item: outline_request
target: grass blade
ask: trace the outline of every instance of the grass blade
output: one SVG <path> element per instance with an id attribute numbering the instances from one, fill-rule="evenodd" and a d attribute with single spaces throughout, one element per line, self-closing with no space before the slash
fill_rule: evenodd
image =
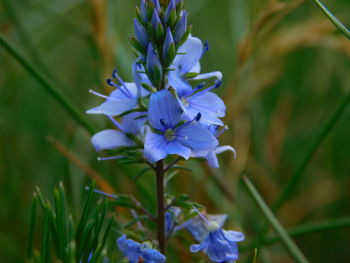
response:
<path id="1" fill-rule="evenodd" d="M 274 212 L 278 211 L 284 202 L 290 197 L 294 190 L 302 174 L 315 153 L 321 144 L 332 130 L 344 112 L 348 105 L 350 101 L 350 93 L 346 95 L 346 96 L 341 104 L 340 104 L 331 117 L 322 128 L 320 132 L 313 142 L 310 147 L 306 152 L 302 160 L 294 172 L 285 185 L 282 189 L 280 194 L 274 203 L 273 202 L 272 208 Z"/>
<path id="2" fill-rule="evenodd" d="M 31 214 L 29 228 L 28 239 L 27 250 L 27 254 L 28 258 L 31 258 L 33 255 L 33 246 L 34 232 L 36 219 L 37 201 L 37 196 L 35 192 L 33 195 L 33 197 L 31 209 Z"/>
<path id="3" fill-rule="evenodd" d="M 50 204 L 48 202 L 47 204 L 44 213 L 44 218 L 43 235 L 41 251 L 41 262 L 43 263 L 47 263 L 49 262 L 49 258 L 50 252 L 49 254 L 50 232 L 50 223 L 51 211 L 49 208 Z"/>
<path id="4" fill-rule="evenodd" d="M 312 0 L 321 10 L 335 26 L 350 40 L 350 32 L 334 15 L 318 0 Z"/>
<path id="5" fill-rule="evenodd" d="M 65 96 L 57 86 L 53 83 L 25 56 L 21 52 L 15 45 L 8 40 L 6 38 L 1 32 L 0 34 L 0 45 L 4 47 L 28 72 L 48 91 L 50 95 L 64 107 L 78 123 L 79 123 L 91 134 L 95 133 L 95 129 L 91 125 L 85 118 L 80 110 Z"/>
<path id="6" fill-rule="evenodd" d="M 289 236 L 287 232 L 279 222 L 274 215 L 260 195 L 250 180 L 245 176 L 243 176 L 243 181 L 250 194 L 254 200 L 266 219 L 271 225 L 274 230 L 279 237 L 283 245 L 289 254 L 296 262 L 301 263 L 305 263 L 309 262 L 293 241 Z"/>
<path id="7" fill-rule="evenodd" d="M 341 218 L 318 223 L 313 223 L 301 225 L 292 228 L 288 230 L 288 234 L 292 237 L 294 237 L 306 235 L 314 233 L 318 233 L 328 231 L 339 229 L 348 228 L 350 228 L 350 217 L 344 217 L 346 218 Z M 268 245 L 279 241 L 281 239 L 278 237 L 269 237 L 264 241 L 264 245 Z"/>

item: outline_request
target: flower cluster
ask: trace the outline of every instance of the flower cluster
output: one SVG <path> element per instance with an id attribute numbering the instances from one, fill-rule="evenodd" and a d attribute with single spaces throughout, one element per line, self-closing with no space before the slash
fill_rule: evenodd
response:
<path id="1" fill-rule="evenodd" d="M 208 50 L 208 45 L 190 34 L 191 27 L 187 26 L 187 12 L 182 10 L 183 4 L 180 0 L 171 0 L 167 6 L 160 5 L 158 0 L 150 1 L 141 0 L 140 8 L 134 21 L 135 35 L 131 40 L 138 56 L 132 66 L 134 82 L 124 82 L 115 70 L 112 75 L 112 79 L 107 79 L 107 84 L 115 89 L 108 97 L 94 91 L 90 92 L 106 100 L 102 104 L 89 110 L 88 114 L 102 114 L 107 116 L 116 128 L 102 131 L 93 136 L 92 143 L 97 151 L 131 148 L 135 149 L 140 156 L 139 160 L 145 159 L 151 163 L 164 159 L 169 155 L 177 155 L 187 159 L 191 157 L 207 159 L 211 167 L 218 167 L 217 154 L 230 150 L 235 154 L 235 150 L 230 146 L 219 146 L 218 137 L 227 129 L 220 118 L 225 117 L 225 103 L 212 91 L 222 85 L 222 75 L 219 71 L 201 74 L 200 59 Z M 119 159 L 126 156 L 119 155 L 100 159 Z M 215 80 L 212 85 L 208 85 L 210 78 Z"/>
<path id="2" fill-rule="evenodd" d="M 162 5 L 158 0 L 141 0 L 134 23 L 135 36 L 130 39 L 137 57 L 132 66 L 133 82 L 124 82 L 116 70 L 112 74 L 112 78 L 106 81 L 114 90 L 107 96 L 94 91 L 89 91 L 105 100 L 100 105 L 87 111 L 88 114 L 104 114 L 113 125 L 113 129 L 104 130 L 94 135 L 91 140 L 96 151 L 114 150 L 118 154 L 98 159 L 103 160 L 117 159 L 122 160 L 128 159 L 134 162 L 145 162 L 155 170 L 161 163 L 162 177 L 165 172 L 162 161 L 171 155 L 186 159 L 193 157 L 206 159 L 211 167 L 219 167 L 217 155 L 229 150 L 236 156 L 234 148 L 230 146 L 220 146 L 218 138 L 227 129 L 222 120 L 225 115 L 226 108 L 224 102 L 212 91 L 222 86 L 222 74 L 218 72 L 201 73 L 200 60 L 209 49 L 209 45 L 192 35 L 187 20 L 187 13 L 183 8 L 183 0 L 162 1 Z M 179 226 L 175 220 L 182 212 L 178 207 L 173 206 L 161 209 L 164 217 L 160 216 L 156 222 L 160 225 L 164 225 L 164 237 L 169 238 L 171 234 L 186 227 L 200 244 L 191 246 L 191 252 L 204 251 L 212 262 L 223 262 L 238 259 L 237 242 L 244 239 L 243 234 L 221 229 L 226 217 L 203 219 L 196 217 Z M 131 263 L 152 263 L 165 262 L 165 256 L 150 246 L 129 239 L 124 235 L 116 241 L 119 248 Z M 166 221 L 160 224 L 161 220 Z M 161 188 L 164 184 L 160 183 Z"/>

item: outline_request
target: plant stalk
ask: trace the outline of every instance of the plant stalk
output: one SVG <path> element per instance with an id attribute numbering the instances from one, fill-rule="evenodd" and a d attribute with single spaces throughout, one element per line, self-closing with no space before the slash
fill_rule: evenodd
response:
<path id="1" fill-rule="evenodd" d="M 164 166 L 164 162 L 165 161 L 161 160 L 157 162 L 156 167 L 156 176 L 157 198 L 157 236 L 159 245 L 159 249 L 162 254 L 165 255 L 166 253 L 166 248 L 165 227 L 165 196 L 164 177 L 165 173 Z"/>

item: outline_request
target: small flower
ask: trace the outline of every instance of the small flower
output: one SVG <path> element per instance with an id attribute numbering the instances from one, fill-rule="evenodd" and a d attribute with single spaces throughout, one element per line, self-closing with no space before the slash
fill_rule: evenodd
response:
<path id="1" fill-rule="evenodd" d="M 196 245 L 192 245 L 190 249 L 192 253 L 200 252 L 201 250 L 205 252 L 211 261 L 216 262 L 224 262 L 233 260 L 234 261 L 238 259 L 238 251 L 237 242 L 243 241 L 244 237 L 243 233 L 239 232 L 231 231 L 225 231 L 215 223 L 209 227 L 212 228 L 208 235 L 200 244 Z"/>
<path id="2" fill-rule="evenodd" d="M 89 92 L 95 95 L 106 99 L 106 101 L 98 106 L 87 111 L 88 114 L 103 114 L 109 116 L 115 116 L 119 115 L 136 107 L 138 100 L 139 89 L 135 83 L 125 82 L 120 78 L 115 70 L 111 76 L 119 81 L 120 85 L 118 85 L 110 79 L 107 80 L 107 84 L 111 86 L 117 88 L 108 96 L 103 95 L 91 90 Z"/>
<path id="3" fill-rule="evenodd" d="M 202 117 L 201 121 L 207 124 L 223 125 L 223 122 L 219 118 L 225 116 L 226 107 L 223 101 L 215 94 L 209 91 L 219 87 L 223 83 L 220 81 L 216 81 L 215 85 L 211 86 L 212 87 L 202 89 L 205 84 L 201 84 L 194 89 L 182 90 L 177 93 L 177 98 L 180 105 L 184 112 L 189 118 L 193 118 L 197 112 L 202 112 Z"/>
<path id="4" fill-rule="evenodd" d="M 166 258 L 165 256 L 156 250 L 151 248 L 146 244 L 141 244 L 133 240 L 129 239 L 127 239 L 126 235 L 124 235 L 118 239 L 117 242 L 118 247 L 121 251 L 130 261 L 130 263 L 161 263 L 165 262 Z"/>
<path id="5" fill-rule="evenodd" d="M 183 119 L 182 111 L 176 100 L 168 90 L 162 90 L 151 95 L 149 104 L 148 119 L 151 125 L 156 131 L 156 133 L 148 133 L 145 140 L 144 155 L 151 162 L 156 162 L 164 158 L 169 154 L 176 154 L 188 159 L 190 156 L 192 151 L 200 150 L 209 151 L 215 148 L 218 144 L 217 140 L 203 125 L 198 122 L 202 116 L 199 112 L 193 120 L 187 121 Z"/>
<path id="6" fill-rule="evenodd" d="M 169 85 L 176 89 L 177 92 L 191 92 L 192 88 L 187 79 L 199 80 L 203 80 L 215 77 L 215 78 L 222 81 L 222 76 L 221 72 L 213 72 L 202 74 L 200 74 L 200 65 L 199 61 L 207 49 L 207 46 L 203 46 L 203 44 L 201 40 L 197 38 L 190 35 L 183 45 L 179 48 L 177 52 L 179 53 L 175 58 L 170 68 L 174 70 L 169 72 L 168 76 L 169 80 Z M 188 78 L 189 74 L 195 76 L 192 78 Z"/>
<path id="7" fill-rule="evenodd" d="M 186 228 L 197 241 L 200 242 L 202 241 L 208 236 L 209 232 L 206 221 L 205 222 L 201 216 L 197 216 L 193 218 L 176 227 L 175 230 L 176 231 Z M 211 214 L 205 214 L 206 218 L 211 222 L 215 222 L 218 226 L 222 227 L 227 219 L 227 215 L 225 214 L 219 214 L 215 215 Z"/>
<path id="8" fill-rule="evenodd" d="M 181 211 L 182 210 L 178 207 L 171 207 L 165 214 L 165 222 L 166 236 L 169 237 L 174 230 L 175 232 L 176 218 L 180 215 Z"/>

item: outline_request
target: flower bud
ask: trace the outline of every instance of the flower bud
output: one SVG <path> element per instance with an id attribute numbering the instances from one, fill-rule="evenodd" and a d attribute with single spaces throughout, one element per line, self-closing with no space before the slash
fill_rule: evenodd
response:
<path id="1" fill-rule="evenodd" d="M 172 34 L 171 29 L 168 27 L 167 29 L 166 36 L 163 47 L 163 54 L 162 54 L 164 62 L 168 65 L 170 65 L 175 57 L 176 53 L 175 44 Z"/>
<path id="2" fill-rule="evenodd" d="M 149 41 L 147 33 L 143 26 L 141 25 L 137 19 L 134 19 L 134 27 L 136 39 L 140 44 L 143 48 L 145 50 L 147 49 Z"/>
<path id="3" fill-rule="evenodd" d="M 151 81 L 155 87 L 159 87 L 160 85 L 163 73 L 162 66 L 158 57 L 158 56 L 151 43 L 149 43 L 147 54 L 146 65 L 147 72 L 149 77 Z"/>
<path id="4" fill-rule="evenodd" d="M 174 35 L 174 39 L 176 44 L 180 43 L 187 29 L 187 13 L 185 10 L 181 12 L 181 16 L 180 20 L 176 26 Z"/>

